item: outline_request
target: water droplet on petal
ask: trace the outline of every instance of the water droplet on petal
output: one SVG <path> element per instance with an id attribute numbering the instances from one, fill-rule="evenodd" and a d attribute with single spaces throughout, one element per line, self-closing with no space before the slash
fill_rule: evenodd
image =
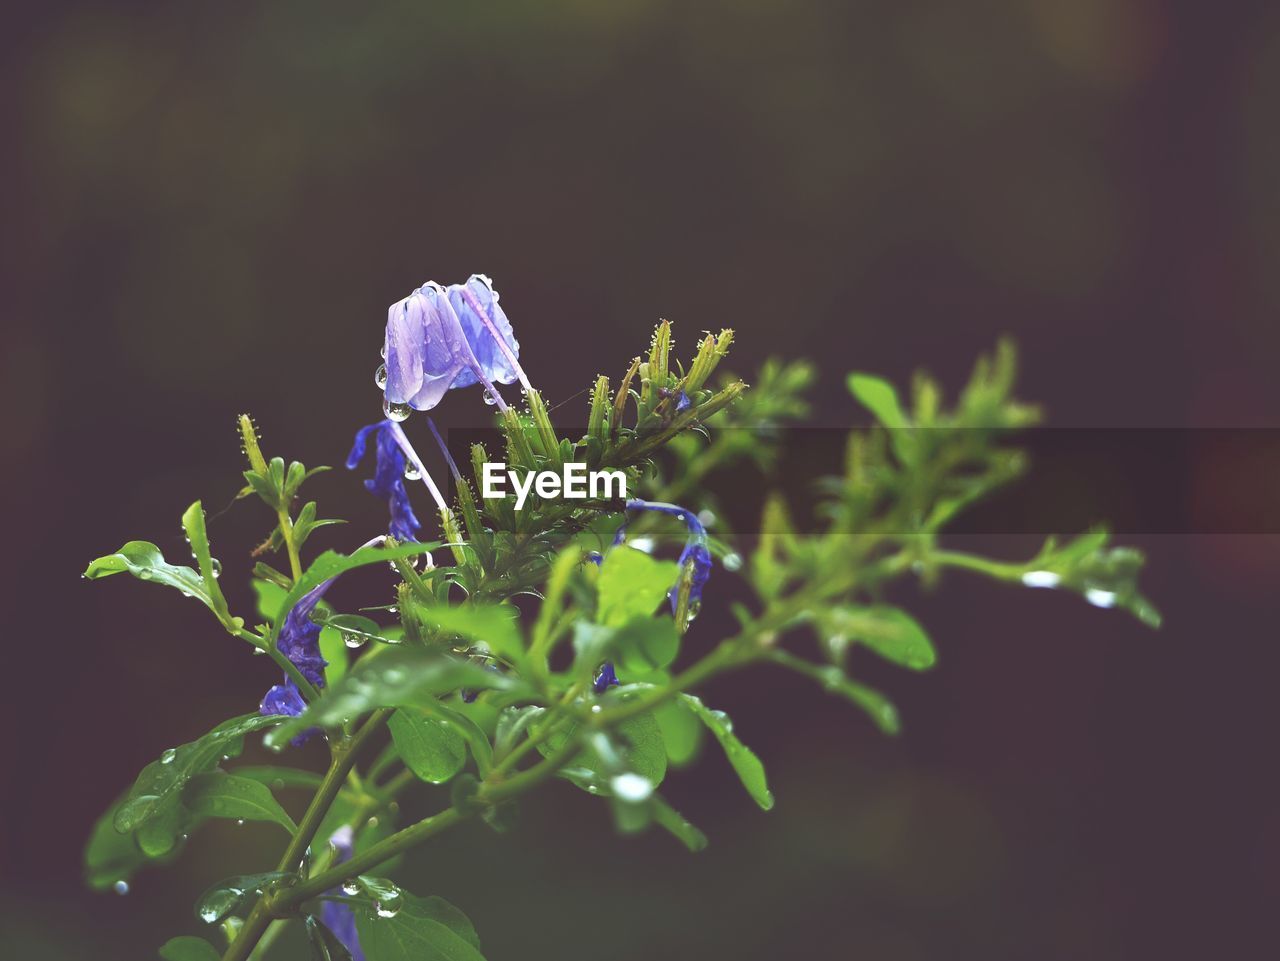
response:
<path id="1" fill-rule="evenodd" d="M 408 419 L 412 411 L 410 405 L 402 403 L 393 403 L 384 398 L 383 409 L 385 416 L 389 419 L 396 422 L 402 422 Z"/>
<path id="2" fill-rule="evenodd" d="M 416 481 L 422 478 L 422 472 L 417 464 L 411 461 L 406 461 L 404 469 L 404 479 L 411 481 Z"/>
<path id="3" fill-rule="evenodd" d="M 388 380 L 388 372 L 385 364 L 381 364 L 377 369 L 375 373 L 375 382 L 378 388 L 385 390 Z"/>

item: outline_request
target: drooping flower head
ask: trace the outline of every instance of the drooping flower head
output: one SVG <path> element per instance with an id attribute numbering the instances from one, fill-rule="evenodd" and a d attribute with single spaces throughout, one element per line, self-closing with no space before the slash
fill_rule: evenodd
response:
<path id="1" fill-rule="evenodd" d="M 303 596 L 286 616 L 277 638 L 277 648 L 298 670 L 303 677 L 318 688 L 325 687 L 324 670 L 327 664 L 320 651 L 319 640 L 322 628 L 310 616 L 333 580 L 329 579 Z M 270 688 L 260 703 L 260 713 L 265 716 L 279 715 L 298 716 L 304 711 L 306 704 L 292 677 L 286 676 L 281 683 Z M 292 741 L 296 746 L 306 742 L 316 731 L 308 729 Z"/>
<path id="2" fill-rule="evenodd" d="M 532 389 L 518 362 L 518 346 L 510 322 L 498 304 L 498 296 L 487 276 L 473 275 L 466 283 L 445 288 L 434 282 L 426 283 L 407 298 L 389 306 L 384 348 L 386 377 L 384 387 L 388 413 L 401 409 L 429 410 L 437 405 L 449 389 L 482 384 L 493 403 L 506 407 L 493 383 L 511 383 L 518 379 L 526 389 Z"/>
<path id="3" fill-rule="evenodd" d="M 389 418 L 359 429 L 346 462 L 347 469 L 355 469 L 365 455 L 370 435 L 375 435 L 376 447 L 375 477 L 364 481 L 367 490 L 387 501 L 390 517 L 388 533 L 399 542 L 418 541 L 417 534 L 421 526 L 413 511 L 404 482 L 406 463 L 412 464 L 442 511 L 446 508 L 443 497 L 398 423 Z"/>
<path id="4" fill-rule="evenodd" d="M 321 909 L 321 920 L 351 953 L 352 961 L 365 961 L 365 956 L 359 941 L 354 912 L 349 904 L 330 900 L 323 903 Z M 344 825 L 330 836 L 329 841 L 335 852 L 332 864 L 337 866 L 351 859 L 353 853 L 354 833 L 350 825 Z M 341 893 L 340 889 L 334 889 L 326 893 L 337 898 Z"/>
<path id="5" fill-rule="evenodd" d="M 479 366 L 448 296 L 439 284 L 428 282 L 406 298 L 389 306 L 384 345 L 386 374 L 385 395 L 388 405 L 407 405 L 418 411 L 434 408 L 465 371 L 471 376 L 469 383 L 477 383 L 475 372 Z"/>
<path id="6" fill-rule="evenodd" d="M 509 384 L 519 379 L 526 389 L 532 389 L 518 361 L 519 346 L 508 318 L 499 304 L 499 296 L 492 286 L 491 280 L 486 275 L 474 274 L 463 284 L 450 285 L 447 289 L 448 298 L 458 316 L 465 336 L 482 372 L 488 380 Z M 473 371 L 464 371 L 453 386 L 462 387 L 478 382 Z"/>
<path id="7" fill-rule="evenodd" d="M 694 609 L 700 606 L 703 588 L 709 578 L 713 560 L 707 545 L 707 536 L 705 528 L 694 512 L 677 505 L 661 502 L 651 502 L 633 498 L 626 502 L 626 510 L 645 510 L 668 514 L 684 523 L 688 532 L 685 545 L 678 559 L 681 571 L 680 579 L 672 587 L 668 594 L 673 613 L 678 609 L 680 581 L 683 577 L 686 567 L 690 568 L 689 606 Z M 626 524 L 619 528 L 614 544 L 622 543 L 626 535 Z"/>

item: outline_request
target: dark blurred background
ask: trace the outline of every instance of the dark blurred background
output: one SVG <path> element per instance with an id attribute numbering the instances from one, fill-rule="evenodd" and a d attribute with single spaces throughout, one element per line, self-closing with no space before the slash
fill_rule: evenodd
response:
<path id="1" fill-rule="evenodd" d="M 180 512 L 197 496 L 215 513 L 239 487 L 235 414 L 253 410 L 272 453 L 337 465 L 355 428 L 378 415 L 374 370 L 386 306 L 425 280 L 493 275 L 521 340 L 524 366 L 553 402 L 572 398 L 600 371 L 617 377 L 663 315 L 686 350 L 702 328 L 737 328 L 732 367 L 748 376 L 768 354 L 817 359 L 816 420 L 835 427 L 858 418 L 841 382 L 854 366 L 902 379 L 923 365 L 957 388 L 974 356 L 1007 331 L 1023 350 L 1023 396 L 1044 403 L 1055 426 L 1243 427 L 1280 425 L 1278 302 L 1280 7 L 1148 0 L 1005 0 L 837 3 L 808 0 L 545 0 L 541 3 L 54 3 L 10 13 L 4 34 L 4 346 L 4 722 L 0 739 L 0 921 L 8 957 L 136 959 L 197 926 L 190 905 L 210 881 L 275 861 L 271 828 L 216 826 L 195 837 L 175 867 L 139 876 L 128 897 L 89 894 L 80 881 L 80 851 L 91 821 L 157 752 L 255 706 L 275 674 L 182 597 L 121 578 L 93 586 L 77 579 L 88 560 L 142 537 L 181 557 Z M 603 806 L 565 786 L 541 795 L 509 838 L 468 826 L 404 872 L 409 889 L 446 896 L 472 915 L 491 958 L 1143 959 L 1272 955 L 1280 827 L 1274 741 L 1276 537 L 1203 534 L 1130 536 L 1152 556 L 1146 587 L 1167 618 L 1160 633 L 1062 594 L 1011 590 L 958 575 L 905 596 L 942 649 L 939 668 L 922 676 L 865 665 L 905 713 L 905 734 L 887 741 L 846 704 L 763 670 L 708 689 L 767 763 L 779 804 L 768 816 L 756 810 L 716 751 L 663 788 L 713 841 L 695 857 L 662 835 L 617 840 Z M 340 470 L 312 482 L 323 511 L 358 523 L 316 534 L 316 546 L 349 547 L 383 519 L 354 476 Z M 246 503 L 210 522 L 217 552 L 235 573 L 267 520 Z M 1194 463 L 1193 498 L 1229 498 L 1249 466 Z M 440 409 L 445 425 L 476 424 L 487 411 L 472 391 Z M 1035 538 L 971 537 L 960 546 L 1022 556 Z M 243 578 L 223 577 L 238 609 L 249 606 Z M 584 396 L 556 415 L 581 423 Z M 440 805 L 425 787 L 411 806 Z"/>

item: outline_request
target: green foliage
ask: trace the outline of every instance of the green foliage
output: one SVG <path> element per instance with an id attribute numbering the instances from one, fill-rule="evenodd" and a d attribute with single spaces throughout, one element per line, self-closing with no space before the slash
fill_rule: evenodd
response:
<path id="1" fill-rule="evenodd" d="M 239 419 L 248 467 L 242 494 L 266 505 L 271 526 L 257 551 L 284 550 L 289 573 L 257 560 L 251 568 L 259 626 L 252 630 L 228 608 L 199 501 L 182 518 L 197 567 L 174 566 L 149 542 L 133 541 L 88 566 L 91 580 L 125 572 L 201 599 L 225 630 L 275 662 L 262 679 L 264 691 L 284 671 L 306 705 L 296 717 L 236 717 L 195 741 L 164 752 L 94 826 L 85 854 L 87 883 L 109 889 L 144 865 L 176 857 L 182 837 L 210 819 L 256 820 L 277 825 L 290 835 L 275 871 L 221 880 L 196 902 L 199 918 L 226 927 L 233 939 L 225 961 L 248 961 L 274 918 L 304 926 L 316 959 L 347 959 L 341 939 L 319 919 L 323 901 L 338 901 L 353 913 L 368 961 L 482 958 L 474 929 L 462 913 L 438 897 L 412 897 L 386 878 L 409 849 L 471 817 L 506 831 L 523 793 L 559 779 L 601 798 L 623 834 L 663 828 L 691 852 L 705 849 L 708 838 L 656 793 L 670 773 L 697 760 L 702 744 L 714 738 L 749 796 L 765 811 L 775 803 L 762 760 L 738 738 L 728 717 L 691 693 L 711 677 L 758 663 L 793 671 L 857 706 L 885 733 L 897 733 L 902 722 L 889 698 L 858 680 L 856 646 L 910 672 L 931 669 L 939 658 L 934 641 L 912 614 L 884 602 L 886 587 L 909 576 L 931 586 L 952 569 L 1011 583 L 1076 591 L 1095 606 L 1122 608 L 1154 627 L 1160 616 L 1136 588 L 1143 557 L 1097 531 L 1063 542 L 1053 538 L 1025 564 L 948 550 L 939 543 L 950 520 L 1027 469 L 1011 435 L 1039 415 L 1013 397 L 1014 352 L 1002 343 L 949 405 L 939 384 L 919 374 L 907 392 L 867 373 L 848 375 L 850 417 L 861 403 L 876 423 L 849 434 L 841 471 L 818 484 L 818 530 L 800 533 L 782 496 L 768 493 L 755 544 L 736 544 L 724 519 L 707 519 L 717 570 L 703 592 L 709 604 L 733 592 L 737 628 L 719 635 L 687 617 L 691 570 L 627 545 L 610 546 L 623 519 L 619 503 L 531 497 L 519 512 L 511 498 L 480 500 L 475 495 L 489 453 L 476 446 L 452 508 L 438 512 L 441 541 L 403 545 L 381 537 L 348 554 L 328 549 L 306 565 L 301 550 L 321 525 L 314 501 L 294 508 L 309 472 L 300 462 L 265 456 L 250 418 Z M 630 491 L 695 512 L 723 513 L 706 485 L 721 467 L 774 471 L 784 464 L 783 427 L 809 414 L 803 394 L 815 375 L 808 363 L 767 362 L 752 392 L 731 376 L 708 388 L 734 338 L 730 330 L 701 337 L 686 367 L 665 321 L 617 381 L 595 377 L 582 438 L 561 437 L 537 391 L 498 418 L 509 468 L 541 471 L 573 461 L 626 474 Z M 301 599 L 349 570 L 368 566 L 394 574 L 394 584 L 357 611 L 308 598 L 326 667 L 323 684 L 311 683 L 279 648 L 298 640 Z M 322 732 L 331 760 L 324 774 L 282 765 L 221 768 L 256 731 L 279 752 L 305 732 Z M 217 952 L 206 940 L 179 937 L 160 950 L 170 961 L 208 961 Z M 631 518 L 631 540 L 672 521 L 647 514 Z M 419 812 L 403 792 L 422 781 L 445 789 L 421 789 L 435 807 Z M 285 790 L 311 802 L 296 822 L 275 797 Z M 806 633 L 818 639 L 816 658 L 796 653 Z"/>
<path id="2" fill-rule="evenodd" d="M 390 917 L 380 916 L 376 907 L 362 905 L 355 914 L 362 947 L 370 961 L 426 961 L 439 958 L 443 961 L 483 961 L 478 937 L 471 923 L 457 908 L 438 897 L 418 898 L 405 894 L 399 909 Z"/>
<path id="3" fill-rule="evenodd" d="M 172 939 L 160 948 L 159 956 L 167 961 L 219 961 L 221 955 L 209 942 L 201 938 L 189 936 L 183 936 Z"/>

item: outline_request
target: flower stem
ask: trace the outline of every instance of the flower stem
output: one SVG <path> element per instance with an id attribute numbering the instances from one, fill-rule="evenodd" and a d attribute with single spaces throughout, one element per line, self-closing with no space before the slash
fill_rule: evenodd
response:
<path id="1" fill-rule="evenodd" d="M 280 860 L 277 871 L 295 871 L 329 808 L 346 781 L 347 774 L 354 766 L 359 749 L 371 735 L 382 727 L 392 712 L 388 709 L 380 709 L 372 714 L 360 729 L 348 740 L 335 748 L 331 765 Z M 223 956 L 223 961 L 247 961 L 273 919 L 265 895 L 255 905 L 237 937 Z"/>

